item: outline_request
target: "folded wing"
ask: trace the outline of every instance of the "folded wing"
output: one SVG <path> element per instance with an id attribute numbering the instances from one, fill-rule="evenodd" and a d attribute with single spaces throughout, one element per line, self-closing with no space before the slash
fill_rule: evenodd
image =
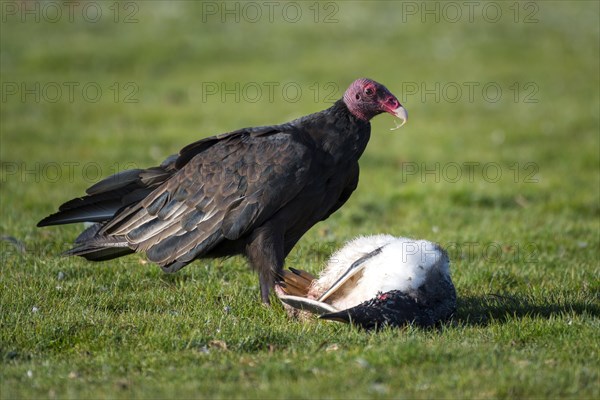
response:
<path id="1" fill-rule="evenodd" d="M 150 260 L 159 264 L 168 272 L 174 272 L 213 248 L 223 240 L 235 240 L 259 226 L 297 195 L 310 178 L 308 173 L 311 161 L 306 145 L 294 140 L 292 135 L 267 128 L 261 130 L 255 128 L 197 142 L 183 149 L 174 166 L 186 161 L 173 175 L 140 200 L 124 208 L 97 230 L 94 235 L 74 249 L 70 254 L 85 254 L 86 249 L 106 245 L 117 247 L 124 245 L 135 251 L 145 251 Z M 210 147 L 212 151 L 203 151 Z"/>

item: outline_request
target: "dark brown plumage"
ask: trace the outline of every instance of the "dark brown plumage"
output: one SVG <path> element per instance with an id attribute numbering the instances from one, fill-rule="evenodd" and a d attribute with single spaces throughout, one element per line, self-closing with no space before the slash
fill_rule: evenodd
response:
<path id="1" fill-rule="evenodd" d="M 262 300 L 268 303 L 269 292 L 278 273 L 282 270 L 284 259 L 304 233 L 318 222 L 325 219 L 343 205 L 357 186 L 359 173 L 358 160 L 365 149 L 370 135 L 369 119 L 382 112 L 388 112 L 405 120 L 407 114 L 396 98 L 384 86 L 367 79 L 359 79 L 352 84 L 341 99 L 328 109 L 281 125 L 248 128 L 200 140 L 183 148 L 178 155 L 169 157 L 161 166 L 142 170 L 128 170 L 109 177 L 88 189 L 86 196 L 72 200 L 62 205 L 58 212 L 40 221 L 39 226 L 53 225 L 87 221 L 96 223 L 80 235 L 67 255 L 79 255 L 95 261 L 107 260 L 135 252 L 145 252 L 148 259 L 160 265 L 167 272 L 175 272 L 197 258 L 244 255 L 259 275 Z"/>

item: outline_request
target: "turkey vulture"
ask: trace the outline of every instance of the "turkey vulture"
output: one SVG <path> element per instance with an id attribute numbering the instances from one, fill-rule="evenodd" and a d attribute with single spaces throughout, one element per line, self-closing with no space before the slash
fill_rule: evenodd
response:
<path id="1" fill-rule="evenodd" d="M 43 226 L 83 222 L 95 222 L 78 236 L 72 249 L 65 255 L 78 255 L 94 261 L 108 260 L 135 252 L 145 252 L 148 259 L 158 264 L 167 272 L 174 272 L 198 258 L 244 255 L 259 276 L 262 302 L 268 303 L 270 290 L 283 266 L 285 258 L 300 238 L 316 223 L 326 219 L 346 202 L 357 186 L 359 174 L 358 160 L 365 149 L 370 136 L 370 119 L 384 111 L 406 121 L 407 113 L 395 96 L 382 85 L 364 77 L 353 82 L 341 98 L 328 109 L 283 124 L 242 129 L 203 139 L 189 145 L 157 167 L 122 171 L 103 180 L 87 189 L 85 196 L 71 200 L 60 206 L 58 212 L 40 221 L 37 226 Z"/>
<path id="2" fill-rule="evenodd" d="M 365 237 L 360 237 L 348 243 L 331 257 L 327 265 L 318 278 L 299 270 L 281 271 L 282 281 L 277 284 L 276 292 L 282 301 L 289 306 L 287 310 L 296 315 L 295 309 L 308 311 L 317 314 L 323 319 L 354 323 L 366 329 L 405 325 L 409 323 L 425 327 L 431 326 L 450 317 L 456 309 L 456 292 L 450 276 L 448 254 L 438 245 L 429 241 L 395 237 L 388 235 L 377 235 Z"/>

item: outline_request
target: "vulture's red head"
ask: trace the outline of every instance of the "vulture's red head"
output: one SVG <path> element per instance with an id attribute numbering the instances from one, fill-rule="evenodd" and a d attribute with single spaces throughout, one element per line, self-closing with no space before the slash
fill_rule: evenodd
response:
<path id="1" fill-rule="evenodd" d="M 361 78 L 353 82 L 346 91 L 343 98 L 344 102 L 352 114 L 357 118 L 368 121 L 375 116 L 383 112 L 387 112 L 403 120 L 402 125 L 407 121 L 407 113 L 398 100 L 387 88 L 379 83 L 367 78 Z"/>

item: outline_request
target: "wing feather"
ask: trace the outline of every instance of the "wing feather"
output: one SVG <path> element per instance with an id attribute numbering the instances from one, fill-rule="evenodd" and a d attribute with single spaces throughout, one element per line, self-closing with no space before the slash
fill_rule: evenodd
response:
<path id="1" fill-rule="evenodd" d="M 123 210 L 99 230 L 101 234 L 124 236 L 131 247 L 139 251 L 146 251 L 149 259 L 160 264 L 166 271 L 175 271 L 211 249 L 221 241 L 238 239 L 263 223 L 297 195 L 309 181 L 310 151 L 306 144 L 294 139 L 293 134 L 278 132 L 271 129 L 240 131 L 217 138 L 209 138 L 186 147 L 180 154 L 187 162 L 170 179 L 159 186 L 142 201 Z"/>

